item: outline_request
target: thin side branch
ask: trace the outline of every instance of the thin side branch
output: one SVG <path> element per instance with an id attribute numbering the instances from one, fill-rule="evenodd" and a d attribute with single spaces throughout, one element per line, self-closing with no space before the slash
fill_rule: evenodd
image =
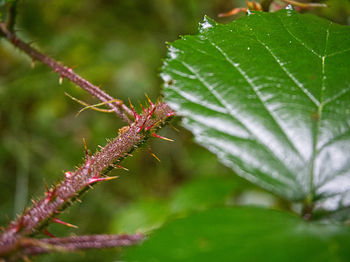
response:
<path id="1" fill-rule="evenodd" d="M 59 183 L 47 189 L 44 196 L 39 201 L 35 202 L 5 228 L 0 235 L 0 257 L 7 261 L 33 254 L 39 254 L 56 251 L 73 251 L 78 249 L 111 247 L 134 244 L 142 239 L 142 235 L 126 236 L 85 236 L 65 238 L 41 239 L 31 238 L 41 232 L 45 232 L 49 222 L 57 222 L 69 226 L 74 226 L 58 219 L 59 214 L 77 200 L 94 184 L 102 181 L 106 181 L 116 178 L 106 176 L 107 172 L 115 167 L 122 168 L 119 164 L 123 159 L 129 156 L 131 152 L 147 141 L 150 136 L 166 139 L 154 133 L 160 128 L 175 114 L 166 103 L 159 102 L 154 104 L 148 98 L 149 106 L 143 109 L 143 113 L 138 115 L 130 102 L 131 109 L 118 100 L 114 99 L 99 88 L 78 75 L 70 68 L 64 66 L 53 59 L 41 53 L 19 39 L 12 32 L 13 25 L 11 21 L 14 17 L 9 17 L 8 25 L 0 21 L 0 36 L 4 36 L 9 41 L 32 58 L 45 64 L 60 74 L 60 78 L 67 78 L 106 104 L 120 117 L 129 124 L 119 130 L 119 136 L 91 156 L 86 152 L 86 158 L 84 163 L 74 171 L 65 172 L 64 179 Z"/>
<path id="2" fill-rule="evenodd" d="M 23 239 L 21 243 L 23 250 L 22 255 L 36 255 L 54 252 L 56 251 L 61 252 L 69 252 L 88 249 L 99 249 L 117 247 L 129 246 L 137 244 L 141 242 L 145 237 L 141 234 L 137 234 L 133 235 L 94 235 L 78 236 L 58 238 L 46 238 L 38 240 L 34 239 Z"/>
<path id="3" fill-rule="evenodd" d="M 131 122 L 128 116 L 132 117 L 133 113 L 120 99 L 118 101 L 106 93 L 97 86 L 94 85 L 85 79 L 76 74 L 73 69 L 62 65 L 53 59 L 46 55 L 38 51 L 20 39 L 13 33 L 9 30 L 6 24 L 0 22 L 0 31 L 6 38 L 10 42 L 15 46 L 24 52 L 33 59 L 33 61 L 37 60 L 48 66 L 53 69 L 53 71 L 59 74 L 61 78 L 66 78 L 90 93 L 92 95 L 100 100 L 100 101 L 105 102 L 113 100 L 117 101 L 112 103 L 106 103 L 110 108 L 114 110 L 117 115 L 126 122 L 130 124 Z"/>

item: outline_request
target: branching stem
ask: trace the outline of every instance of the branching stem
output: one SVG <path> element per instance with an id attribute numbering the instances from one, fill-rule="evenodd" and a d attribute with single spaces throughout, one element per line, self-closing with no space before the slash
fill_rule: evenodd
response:
<path id="1" fill-rule="evenodd" d="M 63 77 L 68 79 L 87 91 L 114 110 L 117 115 L 129 124 L 119 130 L 119 136 L 91 156 L 86 154 L 85 162 L 74 171 L 65 172 L 65 178 L 59 183 L 49 188 L 41 199 L 28 208 L 5 228 L 0 235 L 0 260 L 10 261 L 22 256 L 65 250 L 71 251 L 81 249 L 110 247 L 135 244 L 142 239 L 142 235 L 126 236 L 82 236 L 73 238 L 35 239 L 31 237 L 46 229 L 49 222 L 58 221 L 57 216 L 75 201 L 95 183 L 110 180 L 116 177 L 105 177 L 106 173 L 111 169 L 119 166 L 119 162 L 130 155 L 130 153 L 142 144 L 167 122 L 167 120 L 175 114 L 166 103 L 159 102 L 154 105 L 149 99 L 149 107 L 143 108 L 143 113 L 138 115 L 131 104 L 132 110 L 121 101 L 113 98 L 98 87 L 76 74 L 72 69 L 62 65 L 53 59 L 41 53 L 17 37 L 8 29 L 12 27 L 0 21 L 0 35 L 5 37 L 13 44 L 33 59 L 41 62 L 47 65 Z M 69 223 L 60 222 L 69 226 Z"/>
<path id="2" fill-rule="evenodd" d="M 77 236 L 57 238 L 44 238 L 39 240 L 30 238 L 28 239 L 23 239 L 21 244 L 23 248 L 23 251 L 21 255 L 36 255 L 48 253 L 57 251 L 60 252 L 70 252 L 79 250 L 90 249 L 97 249 L 115 247 L 129 246 L 137 244 L 145 238 L 142 234 L 136 234 L 134 235 L 93 235 Z"/>

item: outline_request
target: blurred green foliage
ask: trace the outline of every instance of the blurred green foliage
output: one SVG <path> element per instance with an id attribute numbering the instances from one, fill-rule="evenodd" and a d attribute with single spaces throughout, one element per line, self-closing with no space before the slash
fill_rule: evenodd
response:
<path id="1" fill-rule="evenodd" d="M 19 2 L 16 28 L 17 34 L 27 41 L 34 41 L 33 45 L 67 65 L 74 67 L 77 72 L 112 95 L 125 101 L 130 98 L 136 106 L 145 99 L 145 92 L 154 100 L 161 95 L 159 69 L 166 52 L 166 41 L 174 41 L 181 34 L 188 34 L 196 32 L 198 24 L 205 14 L 213 17 L 236 6 L 244 6 L 244 1 L 216 0 L 189 0 L 103 1 L 33 0 Z M 0 223 L 4 225 L 24 208 L 32 199 L 42 196 L 46 186 L 56 182 L 63 178 L 63 173 L 82 163 L 83 151 L 82 139 L 85 138 L 91 151 L 106 143 L 105 138 L 114 138 L 123 124 L 115 116 L 87 110 L 75 118 L 76 112 L 82 107 L 64 95 L 64 91 L 89 103 L 97 102 L 89 94 L 65 80 L 59 85 L 59 76 L 46 67 L 37 63 L 31 68 L 31 59 L 0 38 Z M 114 170 L 111 175 L 119 175 L 120 179 L 96 185 L 93 190 L 83 197 L 83 202 L 72 207 L 59 218 L 79 226 L 78 230 L 67 229 L 60 225 L 51 225 L 48 230 L 56 235 L 133 232 L 146 231 L 161 225 L 166 219 L 204 208 L 210 205 L 250 203 L 255 201 L 256 195 L 251 198 L 247 192 L 259 192 L 259 199 L 266 198 L 269 204 L 284 207 L 283 202 L 243 181 L 219 163 L 213 155 L 192 142 L 192 136 L 179 126 L 179 119 L 172 122 L 179 132 L 167 127 L 160 133 L 175 140 L 175 144 L 153 139 L 147 145 L 161 160 L 160 164 L 144 150 L 139 150 L 122 164 L 131 171 Z M 72 255 L 56 254 L 41 257 L 38 261 L 110 261 L 115 260 L 119 250 L 101 251 L 92 251 Z M 342 0 L 332 0 L 337 11 L 321 11 L 343 23 L 347 22 L 350 8 L 347 2 L 342 9 Z M 0 1 L 0 13 L 6 14 L 4 1 Z M 233 18 L 219 20 L 223 23 Z"/>

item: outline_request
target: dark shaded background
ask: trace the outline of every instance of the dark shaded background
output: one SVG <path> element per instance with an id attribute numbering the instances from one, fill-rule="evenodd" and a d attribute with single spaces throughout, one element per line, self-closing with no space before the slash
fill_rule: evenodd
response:
<path id="1" fill-rule="evenodd" d="M 68 66 L 73 66 L 75 71 L 112 95 L 125 101 L 129 98 L 137 105 L 145 100 L 145 93 L 155 100 L 161 93 L 160 67 L 166 54 L 166 41 L 174 41 L 182 34 L 193 34 L 205 14 L 216 19 L 217 14 L 238 6 L 244 6 L 244 1 L 214 0 L 184 0 L 108 1 L 34 0 L 20 2 L 18 9 L 17 33 L 25 40 L 34 42 L 35 46 Z M 31 60 L 4 40 L 0 40 L 0 224 L 5 225 L 29 203 L 30 199 L 42 196 L 46 184 L 50 185 L 61 179 L 64 171 L 71 170 L 81 163 L 84 156 L 82 138 L 86 139 L 89 148 L 93 153 L 98 145 L 104 145 L 107 138 L 115 137 L 123 123 L 113 115 L 90 111 L 86 111 L 75 117 L 81 106 L 64 95 L 64 91 L 91 104 L 97 102 L 84 91 L 65 80 L 59 86 L 58 75 L 38 62 L 32 70 Z M 80 226 L 76 231 L 60 225 L 50 225 L 49 231 L 58 236 L 77 234 L 146 232 L 159 226 L 166 220 L 212 205 L 235 204 L 260 204 L 289 209 L 282 200 L 258 189 L 234 175 L 232 171 L 219 164 L 215 157 L 193 142 L 192 136 L 179 125 L 180 119 L 172 122 L 179 132 L 167 126 L 160 134 L 175 139 L 175 143 L 152 139 L 145 148 L 137 151 L 132 158 L 127 159 L 122 164 L 131 171 L 115 170 L 110 174 L 121 176 L 118 180 L 96 185 L 93 190 L 84 196 L 82 204 L 76 204 L 59 218 Z M 38 261 L 117 261 L 119 250 L 104 251 L 92 251 L 70 255 L 50 255 L 41 257 Z M 329 9 L 315 11 L 336 21 L 345 24 L 349 22 L 350 2 L 346 0 L 332 0 Z M 161 160 L 160 164 L 148 154 L 146 147 L 151 147 Z M 216 20 L 226 22 L 233 18 Z"/>

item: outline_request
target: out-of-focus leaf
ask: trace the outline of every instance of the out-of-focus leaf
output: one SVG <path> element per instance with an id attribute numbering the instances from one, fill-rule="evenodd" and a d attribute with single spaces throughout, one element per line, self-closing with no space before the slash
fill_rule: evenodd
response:
<path id="1" fill-rule="evenodd" d="M 207 178 L 202 178 L 188 183 L 180 187 L 174 195 L 170 202 L 169 207 L 172 213 L 184 212 L 189 211 L 198 210 L 202 210 L 208 207 L 218 204 L 224 204 L 229 198 L 233 193 L 239 191 L 240 184 L 237 180 L 226 177 L 209 177 Z"/>
<path id="2" fill-rule="evenodd" d="M 222 208 L 208 210 L 171 223 L 156 232 L 140 246 L 127 251 L 125 260 L 135 262 L 139 261 L 146 262 L 169 261 L 167 262 L 184 261 L 188 262 L 207 261 L 236 261 L 245 262 L 252 261 L 259 262 L 267 261 L 271 262 L 290 261 L 309 262 L 332 261 L 348 261 L 350 250 L 348 246 L 350 239 L 350 229 L 348 228 L 312 223 L 308 223 L 293 215 L 277 211 L 259 208 L 239 207 L 235 208 Z"/>
<path id="3" fill-rule="evenodd" d="M 117 213 L 112 225 L 112 231 L 120 233 L 143 233 L 148 232 L 161 226 L 165 221 L 169 214 L 169 212 L 167 204 L 163 202 L 154 200 L 143 200 L 127 207 L 123 210 L 121 212 Z"/>
<path id="4" fill-rule="evenodd" d="M 350 122 L 350 28 L 310 15 L 301 15 L 292 10 L 281 10 L 275 13 L 267 13 L 257 12 L 226 25 L 218 24 L 208 18 L 201 24 L 200 33 L 194 36 L 186 36 L 170 45 L 168 56 L 163 67 L 164 91 L 166 100 L 179 114 L 184 116 L 184 125 L 194 133 L 196 141 L 216 154 L 222 162 L 250 181 L 287 199 L 298 201 L 307 199 L 314 202 L 319 200 L 323 207 L 330 210 L 350 204 Z"/>

